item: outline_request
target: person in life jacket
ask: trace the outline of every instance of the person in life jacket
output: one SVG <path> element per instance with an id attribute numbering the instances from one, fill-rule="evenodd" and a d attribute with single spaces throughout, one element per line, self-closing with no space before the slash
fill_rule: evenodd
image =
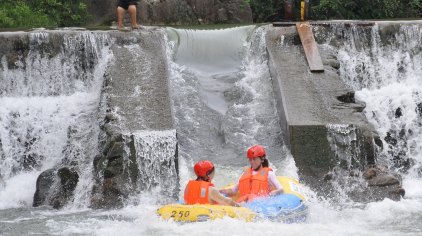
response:
<path id="1" fill-rule="evenodd" d="M 194 204 L 215 204 L 235 206 L 239 206 L 239 204 L 234 201 L 230 198 L 224 197 L 214 186 L 211 181 L 214 177 L 215 173 L 215 169 L 213 163 L 209 161 L 205 160 L 199 162 L 194 165 L 194 171 L 197 176 L 197 180 L 190 180 L 187 185 L 184 192 L 184 200 L 185 204 L 193 205 Z"/>
<path id="2" fill-rule="evenodd" d="M 235 196 L 237 193 L 239 196 L 236 202 L 250 201 L 257 197 L 263 197 L 272 196 L 283 193 L 283 189 L 277 178 L 275 174 L 269 166 L 268 158 L 266 160 L 266 152 L 264 148 L 260 145 L 256 145 L 249 148 L 247 152 L 247 156 L 250 163 L 250 167 L 246 167 L 244 171 L 237 184 L 231 188 L 227 189 L 222 189 L 219 191 L 227 196 Z"/>

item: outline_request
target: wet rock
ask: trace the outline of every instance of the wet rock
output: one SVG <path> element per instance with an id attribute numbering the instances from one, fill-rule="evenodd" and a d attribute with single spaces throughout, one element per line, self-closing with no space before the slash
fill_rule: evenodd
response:
<path id="1" fill-rule="evenodd" d="M 119 208 L 123 207 L 124 203 L 123 199 L 124 200 L 127 196 L 126 196 L 119 190 L 120 188 L 116 184 L 113 178 L 105 178 L 102 183 L 101 187 L 98 188 L 100 189 L 94 189 L 95 193 L 96 192 L 91 199 L 91 207 L 95 209 L 105 209 L 103 208 L 110 209 Z"/>
<path id="2" fill-rule="evenodd" d="M 399 187 L 395 189 L 394 189 L 390 191 L 389 190 L 389 195 L 388 197 L 393 200 L 398 201 L 403 197 L 405 196 L 405 190 L 403 188 Z"/>
<path id="3" fill-rule="evenodd" d="M 125 151 L 124 148 L 125 147 L 125 143 L 123 142 L 114 142 L 111 144 L 111 148 L 108 150 L 107 154 L 107 158 L 112 158 L 124 156 L 123 155 Z"/>
<path id="4" fill-rule="evenodd" d="M 395 112 L 395 118 L 399 118 L 399 117 L 403 116 L 402 109 L 399 107 L 398 107 Z"/>
<path id="5" fill-rule="evenodd" d="M 102 155 L 98 154 L 94 157 L 93 163 L 94 171 L 97 172 L 103 163 L 101 162 L 102 158 Z"/>
<path id="6" fill-rule="evenodd" d="M 326 173 L 328 174 L 324 175 L 323 179 L 324 181 L 328 181 L 333 179 L 333 173 L 329 172 L 331 173 Z"/>
<path id="7" fill-rule="evenodd" d="M 416 112 L 420 115 L 418 116 L 422 117 L 422 102 L 418 103 L 416 107 Z"/>
<path id="8" fill-rule="evenodd" d="M 394 176 L 388 175 L 384 175 L 382 176 L 374 176 L 368 180 L 368 185 L 371 186 L 384 186 L 395 185 L 399 185 L 400 183 L 400 181 L 396 178 Z"/>
<path id="9" fill-rule="evenodd" d="M 38 176 L 36 187 L 36 191 L 34 195 L 33 206 L 35 207 L 43 205 L 47 205 L 51 206 L 56 209 L 60 209 L 68 203 L 73 199 L 73 195 L 79 179 L 79 176 L 77 172 L 67 167 L 64 167 L 59 169 L 50 169 L 43 172 Z"/>
<path id="10" fill-rule="evenodd" d="M 96 209 L 103 208 L 118 208 L 122 207 L 124 203 L 124 198 L 126 200 L 131 190 L 130 175 L 131 169 L 124 159 L 124 156 L 127 156 L 125 149 L 128 147 L 130 150 L 130 142 L 126 142 L 122 134 L 115 134 L 110 136 L 110 137 L 105 144 L 101 155 L 96 156 L 94 159 L 94 167 L 96 179 L 93 189 L 93 195 L 91 199 L 91 207 Z"/>
<path id="11" fill-rule="evenodd" d="M 338 100 L 345 103 L 355 103 L 356 101 L 355 102 L 354 92 L 347 92 L 347 93 L 337 97 Z"/>
<path id="12" fill-rule="evenodd" d="M 107 166 L 104 171 L 104 178 L 111 178 L 123 173 L 124 166 L 123 165 L 123 157 L 119 156 L 116 157 L 110 158 L 109 158 Z"/>
<path id="13" fill-rule="evenodd" d="M 62 190 L 66 196 L 71 196 L 77 185 L 79 179 L 79 175 L 78 174 L 75 170 L 71 170 L 71 169 L 65 167 L 58 170 L 58 177 L 59 175 Z"/>
<path id="14" fill-rule="evenodd" d="M 340 62 L 338 60 L 334 59 L 327 59 L 324 64 L 328 64 L 329 65 L 335 69 L 338 70 L 340 67 Z"/>
<path id="15" fill-rule="evenodd" d="M 359 199 L 365 202 L 375 201 L 379 201 L 384 199 L 389 198 L 393 200 L 400 200 L 404 196 L 405 192 L 401 185 L 401 179 L 399 175 L 389 170 L 387 166 L 381 165 L 369 165 L 367 169 L 363 171 L 362 177 L 367 181 L 367 187 L 363 189 L 361 193 L 357 194 Z"/>
<path id="16" fill-rule="evenodd" d="M 107 113 L 105 117 L 105 123 L 109 123 L 109 122 L 117 120 L 117 118 L 115 114 L 113 113 Z"/>
<path id="17" fill-rule="evenodd" d="M 395 185 L 388 185 L 386 186 L 370 186 L 372 187 L 366 189 L 363 193 L 368 202 L 375 201 L 381 201 L 385 199 L 386 198 L 388 198 L 395 201 L 399 201 L 405 195 L 405 191 L 402 187 Z"/>
<path id="18" fill-rule="evenodd" d="M 370 179 L 376 176 L 377 172 L 378 171 L 374 168 L 370 168 L 368 169 L 363 173 L 363 177 L 366 179 Z"/>
<path id="19" fill-rule="evenodd" d="M 380 148 L 383 148 L 383 143 L 380 137 L 379 136 L 375 136 L 374 139 L 375 144 Z"/>
<path id="20" fill-rule="evenodd" d="M 397 139 L 396 139 L 393 137 L 392 136 L 390 132 L 387 132 L 387 134 L 385 138 L 384 139 L 388 144 L 395 145 L 397 144 Z"/>
<path id="21" fill-rule="evenodd" d="M 18 160 L 20 166 L 19 168 L 23 170 L 31 170 L 39 168 L 41 161 L 45 158 L 41 155 L 39 155 L 35 152 L 33 150 L 38 140 L 38 138 L 33 136 L 33 129 L 28 129 L 25 136 L 17 138 L 17 140 L 24 148 L 23 156 Z"/>
<path id="22" fill-rule="evenodd" d="M 418 177 L 422 177 L 422 167 L 420 167 L 417 169 Z"/>
<path id="23" fill-rule="evenodd" d="M 45 204 L 48 197 L 53 187 L 53 185 L 57 180 L 56 170 L 54 169 L 50 169 L 43 172 L 38 176 L 36 184 L 36 191 L 34 195 L 33 204 L 34 207 L 40 206 Z"/>
<path id="24" fill-rule="evenodd" d="M 408 140 L 414 132 L 410 129 L 408 129 L 404 126 L 399 129 L 391 129 L 386 133 L 386 137 L 383 139 L 388 143 L 388 148 L 387 152 L 394 164 L 393 167 L 399 170 L 404 173 L 405 173 L 415 164 L 413 160 L 407 157 L 407 152 L 409 149 Z M 412 143 L 409 145 L 412 146 Z"/>

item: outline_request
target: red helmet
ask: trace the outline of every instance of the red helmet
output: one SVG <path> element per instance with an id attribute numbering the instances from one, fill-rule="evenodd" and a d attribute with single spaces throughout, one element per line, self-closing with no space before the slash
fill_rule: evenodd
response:
<path id="1" fill-rule="evenodd" d="M 214 169 L 214 167 L 213 163 L 207 160 L 203 161 L 200 161 L 195 164 L 194 167 L 195 174 L 199 177 L 206 177 L 209 172 Z"/>
<path id="2" fill-rule="evenodd" d="M 266 156 L 266 152 L 264 148 L 260 145 L 255 145 L 251 147 L 250 147 L 247 152 L 247 157 L 250 159 L 257 157 L 262 157 Z"/>

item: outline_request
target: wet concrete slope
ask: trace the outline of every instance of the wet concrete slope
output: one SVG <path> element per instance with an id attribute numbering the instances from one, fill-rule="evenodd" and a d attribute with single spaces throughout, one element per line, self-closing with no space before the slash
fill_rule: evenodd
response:
<path id="1" fill-rule="evenodd" d="M 166 55 L 166 46 L 163 30 L 152 28 L 148 30 L 129 32 L 109 32 L 110 36 L 115 39 L 115 43 L 110 48 L 113 55 L 112 60 L 105 76 L 105 85 L 104 90 L 106 113 L 104 124 L 105 135 L 102 156 L 98 158 L 95 164 L 98 178 L 94 191 L 92 205 L 99 208 L 123 205 L 124 201 L 116 201 L 116 199 L 128 199 L 132 194 L 158 185 L 162 186 L 164 196 L 173 196 L 178 192 L 177 159 L 177 147 L 176 132 L 174 128 L 169 94 L 168 77 L 169 72 Z M 152 174 L 158 178 L 151 178 Z"/>
<path id="2" fill-rule="evenodd" d="M 338 71 L 339 64 L 336 60 L 336 52 L 318 45 L 319 50 L 324 66 L 324 73 L 311 73 L 309 69 L 299 37 L 295 27 L 289 27 L 270 27 L 266 36 L 267 48 L 269 55 L 269 62 L 275 93 L 277 97 L 277 107 L 280 117 L 281 125 L 285 135 L 284 139 L 289 146 L 298 168 L 301 179 L 316 186 L 320 184 L 330 169 L 334 167 L 338 161 L 335 151 L 331 146 L 328 137 L 333 130 L 329 128 L 338 125 L 355 127 L 360 156 L 365 164 L 374 163 L 374 140 L 377 136 L 373 129 L 361 112 L 365 106 L 354 99 L 354 91 L 346 86 L 339 76 Z"/>

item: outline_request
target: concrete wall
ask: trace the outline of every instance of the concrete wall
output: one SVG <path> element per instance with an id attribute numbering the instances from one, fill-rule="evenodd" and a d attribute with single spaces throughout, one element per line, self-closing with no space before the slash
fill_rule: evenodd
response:
<path id="1" fill-rule="evenodd" d="M 114 39 L 114 43 L 111 47 L 113 58 L 105 74 L 104 96 L 104 105 L 107 113 L 102 127 L 105 135 L 102 147 L 102 155 L 98 156 L 94 162 L 96 175 L 96 182 L 91 203 L 93 208 L 118 207 L 125 205 L 125 200 L 137 192 L 148 190 L 155 185 L 161 185 L 163 190 L 163 196 L 175 197 L 178 192 L 177 142 L 169 94 L 169 72 L 166 55 L 166 44 L 164 40 L 164 30 L 157 28 L 149 28 L 148 30 L 125 32 L 110 31 L 109 35 Z M 164 153 L 173 153 L 170 157 Z"/>
<path id="2" fill-rule="evenodd" d="M 357 139 L 361 144 L 361 153 L 365 158 L 367 163 L 374 163 L 374 152 L 373 139 L 377 137 L 373 127 L 368 122 L 362 113 L 364 105 L 358 102 L 341 101 L 340 97 L 350 97 L 354 99 L 354 91 L 346 86 L 339 76 L 336 61 L 336 52 L 319 47 L 325 71 L 321 73 L 311 73 L 308 66 L 298 34 L 294 25 L 285 27 L 270 27 L 266 36 L 267 48 L 269 55 L 269 64 L 274 86 L 274 90 L 277 98 L 277 108 L 279 113 L 285 141 L 289 147 L 297 165 L 302 180 L 316 186 L 333 167 L 337 161 L 327 139 L 329 135 L 327 125 L 334 124 L 355 125 L 361 137 Z"/>

